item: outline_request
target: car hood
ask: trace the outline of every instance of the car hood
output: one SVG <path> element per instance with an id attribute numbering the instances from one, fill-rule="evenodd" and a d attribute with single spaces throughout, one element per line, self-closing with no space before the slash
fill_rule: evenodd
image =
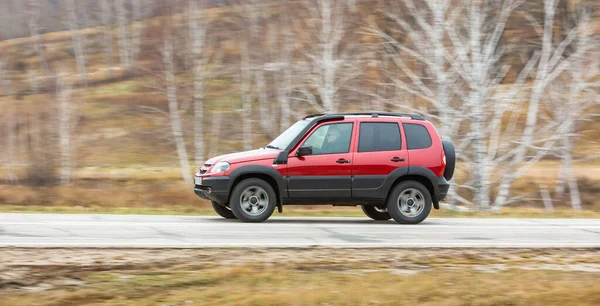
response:
<path id="1" fill-rule="evenodd" d="M 211 158 L 204 163 L 212 165 L 220 161 L 226 161 L 233 164 L 234 163 L 247 162 L 266 159 L 275 158 L 281 151 L 276 149 L 264 148 L 253 150 L 222 155 Z"/>

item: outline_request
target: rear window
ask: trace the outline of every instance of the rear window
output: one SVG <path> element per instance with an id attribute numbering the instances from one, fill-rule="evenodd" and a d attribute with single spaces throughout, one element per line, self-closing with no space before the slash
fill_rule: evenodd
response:
<path id="1" fill-rule="evenodd" d="M 406 123 L 403 124 L 405 135 L 406 133 L 407 146 L 408 150 L 422 149 L 432 147 L 432 139 L 427 129 L 423 126 L 419 124 L 410 124 Z"/>
<path id="2" fill-rule="evenodd" d="M 399 127 L 397 123 L 372 123 L 364 122 L 360 124 L 360 130 L 358 152 L 392 151 L 401 149 L 401 140 Z"/>

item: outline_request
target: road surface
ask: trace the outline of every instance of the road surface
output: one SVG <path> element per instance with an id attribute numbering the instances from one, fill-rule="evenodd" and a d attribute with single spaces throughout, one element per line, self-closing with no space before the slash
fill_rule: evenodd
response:
<path id="1" fill-rule="evenodd" d="M 256 224 L 242 223 L 235 220 L 225 220 L 218 217 L 123 215 L 75 215 L 41 214 L 0 214 L 0 247 L 45 247 L 162 248 L 246 247 L 460 247 L 600 247 L 600 220 L 588 219 L 492 219 L 460 218 L 452 219 L 430 218 L 419 225 L 400 225 L 393 222 L 376 222 L 366 218 L 331 218 L 285 217 L 275 216 L 263 223 Z"/>

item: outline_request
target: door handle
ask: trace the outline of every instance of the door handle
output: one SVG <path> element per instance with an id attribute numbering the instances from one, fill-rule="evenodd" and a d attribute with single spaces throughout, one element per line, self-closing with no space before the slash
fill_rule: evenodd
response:
<path id="1" fill-rule="evenodd" d="M 341 158 L 337 160 L 336 163 L 343 163 L 341 164 L 346 163 L 350 163 L 350 160 L 345 159 Z"/>
<path id="2" fill-rule="evenodd" d="M 395 157 L 391 159 L 392 162 L 396 162 L 405 161 L 405 159 L 403 158 Z"/>

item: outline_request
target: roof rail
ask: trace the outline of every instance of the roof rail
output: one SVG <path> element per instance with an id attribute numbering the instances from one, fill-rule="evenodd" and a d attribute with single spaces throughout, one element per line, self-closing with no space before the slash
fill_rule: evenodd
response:
<path id="1" fill-rule="evenodd" d="M 418 120 L 425 120 L 421 115 L 415 114 L 404 113 L 388 112 L 344 112 L 342 113 L 317 114 L 310 115 L 303 118 L 305 119 L 319 116 L 330 115 L 344 116 L 359 115 L 365 115 L 374 117 L 383 116 L 406 117 L 410 117 L 411 119 Z"/>
<path id="2" fill-rule="evenodd" d="M 316 117 L 325 115 L 327 114 L 321 113 L 316 113 L 318 114 L 313 114 L 305 116 L 303 119 L 313 118 Z"/>

